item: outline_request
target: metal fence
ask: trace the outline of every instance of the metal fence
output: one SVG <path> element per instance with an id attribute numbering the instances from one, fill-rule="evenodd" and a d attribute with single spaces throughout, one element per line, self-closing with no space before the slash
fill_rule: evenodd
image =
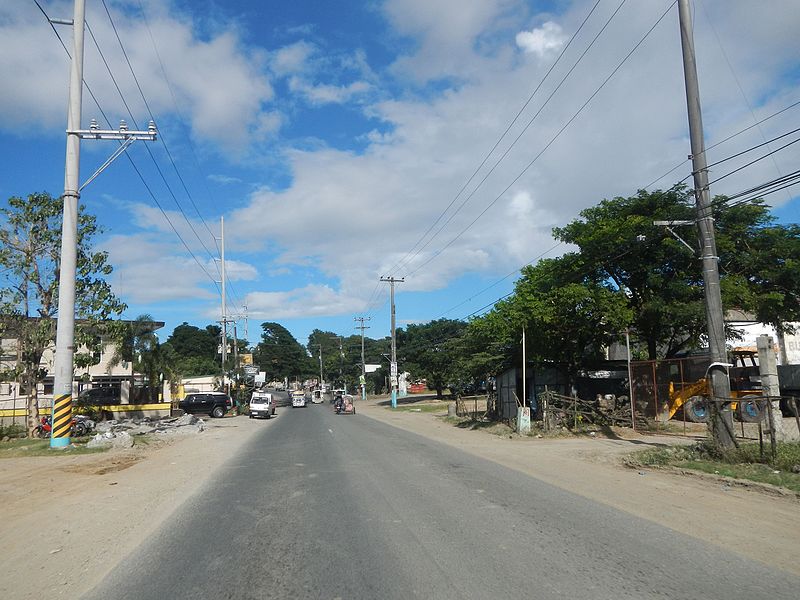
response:
<path id="1" fill-rule="evenodd" d="M 676 359 L 669 359 L 650 361 L 631 361 L 631 391 L 637 412 L 654 419 L 667 414 L 669 410 L 670 396 L 670 387 L 679 390 L 698 381 L 704 377 L 711 362 L 709 356 L 699 356 Z"/>

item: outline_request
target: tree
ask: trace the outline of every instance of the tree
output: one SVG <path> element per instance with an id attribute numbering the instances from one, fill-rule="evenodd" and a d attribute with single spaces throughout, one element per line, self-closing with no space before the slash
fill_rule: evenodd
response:
<path id="1" fill-rule="evenodd" d="M 425 324 L 412 324 L 398 332 L 398 351 L 405 360 L 404 369 L 408 370 L 416 377 L 426 378 L 429 389 L 436 390 L 438 399 L 442 397 L 444 388 L 452 381 L 453 367 L 456 361 L 456 346 L 454 342 L 468 325 L 463 321 L 442 318 Z"/>
<path id="2" fill-rule="evenodd" d="M 134 321 L 124 322 L 121 327 L 122 332 L 117 341 L 117 348 L 109 363 L 110 367 L 124 361 L 131 363 L 133 376 L 131 382 L 131 393 L 135 390 L 134 380 L 136 372 L 142 374 L 147 382 L 146 387 L 150 401 L 157 401 L 163 375 L 169 381 L 176 381 L 180 376 L 179 360 L 172 347 L 168 344 L 161 344 L 153 328 L 153 318 L 148 314 L 144 314 L 137 317 Z"/>
<path id="3" fill-rule="evenodd" d="M 635 196 L 604 201 L 581 212 L 581 218 L 553 231 L 557 239 L 578 246 L 579 252 L 572 255 L 571 271 L 599 285 L 610 284 L 624 293 L 633 312 L 633 329 L 646 342 L 649 358 L 671 357 L 684 350 L 700 347 L 707 331 L 702 272 L 698 253 L 670 235 L 664 228 L 652 224 L 657 220 L 695 220 L 696 212 L 691 191 L 679 184 L 668 191 L 640 192 Z M 761 321 L 785 330 L 788 322 L 800 318 L 800 280 L 798 276 L 800 249 L 797 225 L 778 226 L 762 201 L 729 207 L 724 196 L 716 196 L 713 201 L 717 248 L 720 259 L 720 276 L 724 307 L 753 311 Z M 691 227 L 679 231 L 692 248 L 696 245 L 695 229 Z M 736 334 L 730 327 L 727 334 L 732 337 Z"/>
<path id="4" fill-rule="evenodd" d="M 669 358 L 682 350 L 696 346 L 707 331 L 700 265 L 694 254 L 679 241 L 670 236 L 663 228 L 653 224 L 653 220 L 694 220 L 693 201 L 684 185 L 665 191 L 641 192 L 631 197 L 606 200 L 581 212 L 581 216 L 564 227 L 554 229 L 555 238 L 578 247 L 580 252 L 573 255 L 571 269 L 582 277 L 599 285 L 609 283 L 624 293 L 633 312 L 633 327 L 647 346 L 649 357 L 654 361 L 660 353 Z"/>
<path id="5" fill-rule="evenodd" d="M 268 379 L 282 379 L 286 377 L 294 377 L 303 378 L 314 371 L 311 359 L 305 349 L 292 335 L 285 327 L 275 322 L 264 322 L 261 326 L 263 331 L 261 339 L 254 352 L 254 362 L 260 366 L 267 374 Z"/>
<path id="6" fill-rule="evenodd" d="M 607 286 L 588 281 L 570 281 L 569 270 L 563 270 L 571 261 L 567 258 L 542 260 L 535 266 L 523 267 L 521 279 L 517 281 L 513 295 L 497 304 L 494 310 L 505 322 L 506 335 L 521 335 L 522 327 L 526 329 L 531 359 L 552 362 L 562 365 L 572 384 L 584 362 L 602 358 L 604 349 L 614 341 L 630 322 L 633 316 L 624 294 Z"/>
<path id="7" fill-rule="evenodd" d="M 174 370 L 185 376 L 212 375 L 221 374 L 221 359 L 217 351 L 221 340 L 221 328 L 216 325 L 209 325 L 202 329 L 185 322 L 175 328 L 164 345 L 163 353 L 174 353 L 175 359 Z"/>
<path id="8" fill-rule="evenodd" d="M 8 200 L 8 206 L 0 209 L 3 221 L 0 225 L 0 266 L 3 280 L 0 284 L 0 333 L 14 337 L 19 347 L 19 359 L 14 372 L 6 375 L 20 380 L 28 396 L 28 426 L 29 436 L 39 421 L 37 386 L 48 374 L 41 366 L 42 354 L 55 340 L 60 265 L 62 200 L 45 193 L 34 193 L 25 198 L 13 197 Z M 116 324 L 108 321 L 121 314 L 126 307 L 115 295 L 104 278 L 113 271 L 106 252 L 96 252 L 92 247 L 93 237 L 100 232 L 95 219 L 81 206 L 78 212 L 77 235 L 77 262 L 75 308 L 76 317 L 75 346 L 83 349 L 75 353 L 75 364 L 78 368 L 96 364 L 95 352 L 99 350 L 104 336 L 114 336 Z"/>

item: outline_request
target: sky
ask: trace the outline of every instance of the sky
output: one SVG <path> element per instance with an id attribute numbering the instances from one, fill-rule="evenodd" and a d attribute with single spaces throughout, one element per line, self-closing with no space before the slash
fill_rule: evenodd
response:
<path id="1" fill-rule="evenodd" d="M 225 282 L 228 318 L 237 320 L 239 336 L 258 342 L 263 321 L 278 321 L 303 344 L 314 328 L 346 336 L 356 334 L 354 316 L 369 317 L 367 337 L 390 335 L 389 285 L 381 277 L 403 278 L 395 287 L 398 326 L 477 314 L 510 291 L 522 265 L 569 250 L 555 243 L 550 232 L 604 199 L 672 186 L 691 173 L 677 6 L 670 0 L 291 0 L 87 0 L 82 124 L 115 129 L 123 118 L 131 129 L 145 129 L 151 117 L 160 131 L 156 142 L 137 141 L 82 191 L 81 201 L 104 228 L 96 247 L 109 253 L 113 289 L 127 305 L 126 319 L 146 313 L 163 322 L 162 340 L 184 321 L 201 327 L 221 319 L 221 222 L 224 218 Z M 800 155 L 797 133 L 771 141 L 800 127 L 800 5 L 794 0 L 694 0 L 692 8 L 708 163 L 769 143 L 711 168 L 711 194 L 733 194 L 796 171 Z M 57 196 L 63 192 L 69 56 L 34 0 L 8 0 L 0 4 L 0 198 L 45 191 Z M 116 148 L 113 140 L 81 142 L 81 181 L 85 182 Z M 780 222 L 798 222 L 800 185 L 766 196 Z M 38 0 L 49 18 L 72 18 L 72 1 Z M 72 43 L 71 26 L 53 26 L 68 48 Z"/>

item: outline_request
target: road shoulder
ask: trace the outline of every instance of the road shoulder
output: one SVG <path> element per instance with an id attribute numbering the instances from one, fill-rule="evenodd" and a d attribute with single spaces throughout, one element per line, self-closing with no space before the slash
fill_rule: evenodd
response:
<path id="1" fill-rule="evenodd" d="M 466 453 L 476 455 L 574 493 L 705 541 L 747 557 L 800 575 L 800 563 L 797 559 L 797 541 L 800 537 L 800 526 L 796 518 L 800 502 L 793 496 L 772 496 L 719 481 L 704 480 L 671 472 L 627 468 L 622 463 L 622 456 L 637 450 L 674 443 L 676 439 L 663 436 L 637 436 L 630 439 L 609 439 L 598 437 L 555 439 L 520 438 L 515 436 L 511 439 L 452 426 L 431 413 L 392 411 L 372 400 L 358 404 L 359 414 L 455 447 Z"/>
<path id="2" fill-rule="evenodd" d="M 240 417 L 206 420 L 207 428 L 203 433 L 180 436 L 127 450 L 116 450 L 94 455 L 17 458 L 0 460 L 0 505 L 3 511 L 0 526 L 0 561 L 4 566 L 0 586 L 0 597 L 11 599 L 37 599 L 49 594 L 77 598 L 93 587 L 149 535 L 163 525 L 182 503 L 197 492 L 231 456 L 265 426 L 275 421 L 262 422 Z"/>

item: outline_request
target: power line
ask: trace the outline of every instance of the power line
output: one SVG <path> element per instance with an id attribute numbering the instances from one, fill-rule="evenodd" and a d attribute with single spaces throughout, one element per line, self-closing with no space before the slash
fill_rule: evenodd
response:
<path id="1" fill-rule="evenodd" d="M 155 117 L 140 84 L 110 12 L 104 0 L 102 0 L 108 18 L 128 67 L 150 117 L 155 122 Z M 207 247 L 188 218 L 157 162 L 149 146 L 147 150 L 158 172 L 185 221 L 209 256 L 213 260 L 214 256 Z M 178 178 L 191 203 L 197 208 L 183 179 L 162 134 L 159 138 Z M 90 33 L 116 88 L 126 107 L 132 120 L 136 123 L 131 111 L 126 102 L 109 65 L 94 35 L 90 28 Z"/>
<path id="2" fill-rule="evenodd" d="M 456 305 L 441 314 L 438 318 L 442 318 L 442 317 L 477 297 L 520 271 L 526 266 L 530 265 L 535 261 L 540 259 L 563 244 L 561 241 L 550 248 L 509 273 L 505 276 Z"/>
<path id="3" fill-rule="evenodd" d="M 191 250 L 188 245 L 179 233 L 142 175 L 129 153 L 125 152 L 125 155 L 147 191 L 171 228 L 195 262 L 211 281 L 219 289 L 215 280 L 208 272 Z M 33 0 L 44 16 L 69 58 L 72 58 L 69 50 L 47 14 L 37 0 Z M 110 129 L 111 123 L 89 84 L 84 78 L 83 83 L 87 91 L 97 107 L 106 123 Z"/>
<path id="4" fill-rule="evenodd" d="M 498 139 L 458 192 L 453 198 L 448 205 L 403 258 L 402 258 L 389 270 L 393 272 L 405 262 L 412 260 L 414 256 L 408 257 L 434 228 L 464 191 L 497 148 L 530 103 L 549 75 L 559 63 L 572 43 L 576 38 L 599 4 L 600 0 L 597 1 L 561 51 L 558 56 L 519 110 Z"/>
<path id="5" fill-rule="evenodd" d="M 451 245 L 478 221 L 529 169 L 549 148 L 567 128 L 582 112 L 586 107 L 627 61 L 641 45 L 675 5 L 678 1 L 676 0 L 662 14 L 644 35 L 591 95 L 550 140 L 544 147 L 524 168 L 499 195 L 486 206 L 483 211 L 443 247 L 406 276 L 412 276 L 422 268 L 432 261 Z"/>
<path id="6" fill-rule="evenodd" d="M 489 177 L 506 157 L 544 109 L 573 72 L 622 8 L 627 0 L 623 0 L 581 54 L 536 112 L 508 147 L 470 193 L 459 205 L 433 236 L 406 261 L 406 266 L 427 247 L 436 236 L 442 232 L 445 228 L 478 191 Z"/>
<path id="7" fill-rule="evenodd" d="M 799 105 L 800 105 L 800 99 L 786 107 L 777 111 L 749 126 L 742 129 L 712 145 L 705 148 L 704 152 L 706 153 L 710 150 L 723 144 L 739 136 L 773 118 Z M 646 190 L 656 184 L 657 182 L 666 177 L 685 164 L 690 159 L 685 159 L 665 173 L 640 189 Z M 691 177 L 691 174 L 681 181 L 682 182 Z"/>

